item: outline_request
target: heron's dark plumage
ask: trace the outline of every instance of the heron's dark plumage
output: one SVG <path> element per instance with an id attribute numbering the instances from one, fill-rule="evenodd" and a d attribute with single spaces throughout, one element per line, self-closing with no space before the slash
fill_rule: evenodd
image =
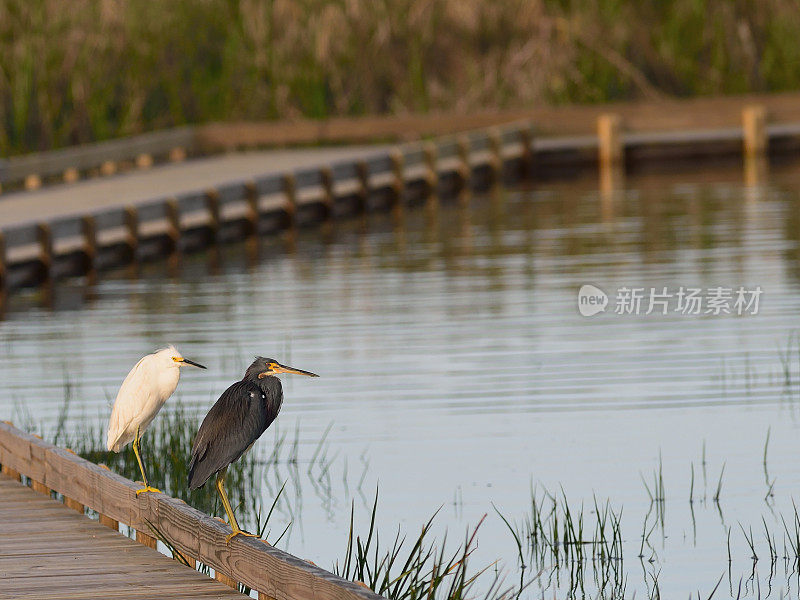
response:
<path id="1" fill-rule="evenodd" d="M 189 472 L 189 488 L 195 489 L 204 485 L 209 478 L 237 460 L 263 433 L 279 414 L 283 398 L 282 387 L 279 379 L 273 376 L 259 377 L 271 360 L 258 357 L 248 369 L 243 379 L 230 386 L 220 397 L 206 416 L 198 432 L 193 446 Z"/>

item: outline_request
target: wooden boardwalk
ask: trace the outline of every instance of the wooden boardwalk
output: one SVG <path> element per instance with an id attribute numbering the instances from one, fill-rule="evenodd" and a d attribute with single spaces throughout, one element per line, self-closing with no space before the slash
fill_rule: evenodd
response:
<path id="1" fill-rule="evenodd" d="M 790 160 L 800 155 L 800 109 L 793 110 L 790 96 L 765 97 L 764 104 L 741 106 L 742 98 L 680 103 L 691 115 L 708 117 L 699 129 L 673 129 L 684 121 L 657 119 L 660 108 L 620 106 L 620 113 L 600 114 L 596 120 L 596 134 L 553 138 L 538 136 L 536 124 L 527 121 L 392 147 L 307 149 L 224 155 L 23 193 L 4 194 L 0 199 L 0 311 L 7 292 L 72 276 L 84 276 L 92 283 L 100 272 L 168 256 L 175 265 L 180 254 L 232 241 L 254 242 L 259 237 L 376 211 L 401 210 L 406 206 L 456 199 L 464 201 L 472 191 L 484 191 L 500 183 L 515 184 L 522 179 L 539 182 L 597 168 L 602 201 L 613 202 L 614 192 L 624 186 L 625 173 L 654 169 L 696 168 L 711 161 L 742 165 L 745 185 L 757 185 L 766 178 L 770 160 Z M 272 140 L 262 127 L 218 125 L 214 146 L 237 142 L 233 147 L 256 145 Z M 60 151 L 52 162 L 74 175 L 69 151 Z M 27 167 L 55 168 L 43 154 Z M 247 252 L 256 257 L 258 244 L 249 243 Z M 660 123 L 673 126 L 661 131 L 650 129 Z"/>
<path id="2" fill-rule="evenodd" d="M 162 493 L 136 494 L 139 485 L 108 470 L 18 429 L 5 421 L 0 424 L 0 599 L 52 598 L 67 599 L 100 598 L 243 598 L 237 591 L 239 582 L 258 592 L 258 600 L 382 600 L 375 592 L 256 539 L 239 536 L 227 543 L 228 525 Z M 156 551 L 155 530 L 184 559 L 181 563 Z M 185 565 L 200 562 L 214 571 L 216 581 Z M 135 530 L 136 542 L 119 533 L 120 523 Z M 99 523 L 85 514 L 86 507 L 99 514 Z M 54 491 L 58 499 L 50 499 Z"/>
<path id="3" fill-rule="evenodd" d="M 242 595 L 223 584 L 177 562 L 68 508 L 62 503 L 38 493 L 7 476 L 0 474 L 0 599 L 29 599 L 52 598 L 81 600 L 88 599 L 146 599 L 160 597 L 175 599 L 242 599 Z"/>

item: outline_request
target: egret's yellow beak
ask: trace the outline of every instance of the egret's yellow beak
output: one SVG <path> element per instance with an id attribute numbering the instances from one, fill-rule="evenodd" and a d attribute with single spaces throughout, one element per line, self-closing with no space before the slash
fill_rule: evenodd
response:
<path id="1" fill-rule="evenodd" d="M 202 369 L 206 369 L 206 367 L 198 363 L 182 357 L 173 357 L 173 360 L 181 366 L 193 366 Z"/>

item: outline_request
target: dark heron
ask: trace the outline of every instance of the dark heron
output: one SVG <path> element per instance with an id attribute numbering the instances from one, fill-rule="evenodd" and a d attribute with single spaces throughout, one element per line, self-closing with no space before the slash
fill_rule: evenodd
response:
<path id="1" fill-rule="evenodd" d="M 287 373 L 318 377 L 314 373 L 286 366 L 271 358 L 257 357 L 248 368 L 242 380 L 231 385 L 220 397 L 203 420 L 193 445 L 188 481 L 190 489 L 196 489 L 204 485 L 212 475 L 216 474 L 216 486 L 233 531 L 226 538 L 227 543 L 236 535 L 257 536 L 240 530 L 224 488 L 224 479 L 228 466 L 237 460 L 246 452 L 271 424 L 279 413 L 283 398 L 282 386 L 276 374 Z"/>

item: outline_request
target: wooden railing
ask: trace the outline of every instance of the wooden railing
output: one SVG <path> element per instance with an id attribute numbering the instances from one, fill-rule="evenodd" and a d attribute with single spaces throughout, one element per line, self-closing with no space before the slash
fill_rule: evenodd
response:
<path id="1" fill-rule="evenodd" d="M 187 156 L 225 152 L 242 148 L 269 147 L 304 144 L 353 143 L 384 141 L 406 142 L 429 136 L 449 135 L 469 130 L 498 126 L 515 121 L 528 121 L 535 124 L 537 135 L 544 137 L 593 135 L 602 116 L 606 114 L 618 114 L 625 129 L 642 134 L 657 132 L 683 132 L 735 128 L 740 126 L 743 106 L 762 106 L 765 119 L 775 123 L 800 123 L 800 93 L 788 93 L 664 100 L 657 102 L 625 102 L 601 105 L 540 106 L 522 109 L 485 111 L 467 114 L 451 113 L 436 113 L 387 116 L 337 117 L 320 120 L 305 119 L 289 121 L 251 122 L 225 122 L 183 127 L 41 153 L 12 157 L 0 163 L 0 189 L 36 189 L 44 183 L 70 181 L 83 177 L 112 174 L 130 168 L 145 168 L 160 162 L 181 160 Z"/>
<path id="2" fill-rule="evenodd" d="M 0 423 L 0 463 L 4 474 L 17 478 L 23 475 L 30 480 L 33 489 L 49 496 L 51 491 L 57 492 L 67 506 L 83 514 L 86 507 L 97 512 L 101 523 L 117 531 L 121 522 L 136 530 L 136 540 L 152 548 L 156 547 L 155 531 L 159 532 L 185 559 L 198 561 L 214 569 L 218 579 L 234 587 L 240 582 L 257 591 L 261 599 L 290 600 L 382 600 L 380 596 L 359 584 L 343 579 L 308 562 L 268 545 L 260 540 L 239 536 L 226 545 L 225 537 L 230 531 L 226 525 L 174 498 L 161 494 L 136 494 L 137 484 L 100 466 L 78 457 L 70 451 L 45 442 L 6 423 Z"/>

